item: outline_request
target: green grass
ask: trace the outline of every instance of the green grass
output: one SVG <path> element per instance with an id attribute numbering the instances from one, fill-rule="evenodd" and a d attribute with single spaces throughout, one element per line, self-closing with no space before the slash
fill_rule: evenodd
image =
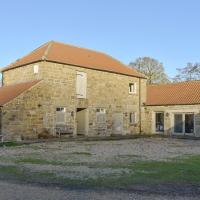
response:
<path id="1" fill-rule="evenodd" d="M 0 147 L 5 147 L 3 146 L 12 147 L 23 145 L 22 144 L 15 142 L 1 142 L 0 145 Z"/>
<path id="2" fill-rule="evenodd" d="M 19 163 L 24 163 L 33 164 L 48 165 L 64 165 L 64 163 L 60 161 L 56 161 L 48 160 L 37 158 L 21 158 L 23 159 L 19 159 L 14 162 Z"/>
<path id="3" fill-rule="evenodd" d="M 126 168 L 130 170 L 130 173 L 121 175 L 101 177 L 98 178 L 98 182 L 105 186 L 109 187 L 110 183 L 112 187 L 119 186 L 130 186 L 130 185 L 147 183 L 151 184 L 164 183 L 196 183 L 200 184 L 200 156 L 192 156 L 188 158 L 174 160 L 170 161 L 146 161 L 127 164 L 125 163 L 112 164 L 108 167 L 115 168 Z"/>
<path id="4" fill-rule="evenodd" d="M 98 174 L 98 177 L 95 178 L 89 177 L 74 179 L 59 177 L 55 173 L 47 171 L 39 172 L 32 172 L 22 167 L 24 165 L 16 166 L 0 166 L 0 177 L 7 177 L 19 180 L 24 180 L 36 182 L 54 183 L 67 185 L 70 186 L 97 187 L 105 187 L 114 188 L 123 187 L 127 188 L 132 186 L 135 184 L 148 184 L 152 185 L 155 184 L 176 183 L 180 184 L 185 183 L 190 184 L 200 184 L 200 155 L 196 155 L 185 158 L 179 158 L 168 161 L 143 161 L 131 162 L 127 163 L 125 162 L 117 163 L 119 162 L 111 163 L 90 163 L 90 162 L 79 164 L 81 165 L 96 168 L 126 169 L 129 169 L 128 173 L 120 174 L 110 174 L 104 175 Z M 27 158 L 16 161 L 21 164 L 25 163 L 40 164 L 49 164 L 62 165 L 63 163 L 59 161 L 49 161 L 40 159 L 30 158 Z"/>

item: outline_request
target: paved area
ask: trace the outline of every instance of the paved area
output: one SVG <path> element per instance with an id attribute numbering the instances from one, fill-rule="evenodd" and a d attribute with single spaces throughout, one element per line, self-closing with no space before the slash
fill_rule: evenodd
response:
<path id="1" fill-rule="evenodd" d="M 26 185 L 3 182 L 0 181 L 0 189 L 1 187 L 0 198 L 2 200 L 36 200 L 34 199 L 41 200 L 199 200 L 200 197 L 185 196 L 167 195 L 144 194 L 139 194 L 135 192 L 127 191 L 122 191 L 110 190 L 112 191 L 106 190 L 108 191 L 102 190 L 76 190 L 62 189 L 58 187 L 57 188 L 37 186 L 33 185 Z"/>

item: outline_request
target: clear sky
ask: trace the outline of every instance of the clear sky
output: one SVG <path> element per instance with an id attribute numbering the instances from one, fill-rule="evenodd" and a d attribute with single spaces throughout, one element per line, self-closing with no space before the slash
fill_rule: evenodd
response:
<path id="1" fill-rule="evenodd" d="M 89 48 L 102 51 L 111 55 L 126 64 L 140 56 L 150 56 L 157 59 L 164 64 L 166 71 L 170 77 L 174 77 L 177 67 L 184 67 L 187 62 L 200 62 L 200 0 L 15 0 L 0 0 L 0 66 L 2 67 L 22 56 L 44 43 L 50 40 L 54 40 Z"/>

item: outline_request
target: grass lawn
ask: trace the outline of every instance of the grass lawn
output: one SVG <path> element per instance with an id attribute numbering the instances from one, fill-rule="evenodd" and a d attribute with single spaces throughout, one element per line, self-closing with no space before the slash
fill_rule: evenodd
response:
<path id="1" fill-rule="evenodd" d="M 72 186 L 97 187 L 121 188 L 125 187 L 126 188 L 135 184 L 160 184 L 171 183 L 180 184 L 184 183 L 189 184 L 200 184 L 200 155 L 196 155 L 185 158 L 173 159 L 169 161 L 139 161 L 131 163 L 98 163 L 94 164 L 88 163 L 83 163 L 86 167 L 91 168 L 128 169 L 128 173 L 120 174 L 113 174 L 100 175 L 94 178 L 89 177 L 77 179 L 63 178 L 65 177 L 58 176 L 52 171 L 34 172 L 24 169 L 19 165 L 13 166 L 0 166 L 0 177 L 7 177 L 30 182 L 39 182 L 48 183 L 48 182 L 65 185 Z M 37 159 L 33 159 L 29 158 L 31 159 L 16 160 L 16 164 L 25 163 L 45 165 L 46 164 L 59 165 L 59 164 L 63 166 L 68 165 L 61 162 L 50 162 L 45 160 Z"/>

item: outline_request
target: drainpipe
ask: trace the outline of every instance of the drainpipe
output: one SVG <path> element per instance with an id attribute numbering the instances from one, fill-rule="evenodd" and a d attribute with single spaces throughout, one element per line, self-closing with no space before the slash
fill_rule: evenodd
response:
<path id="1" fill-rule="evenodd" d="M 0 106 L 0 130 L 1 142 L 3 142 L 2 129 L 2 106 Z"/>
<path id="2" fill-rule="evenodd" d="M 1 85 L 3 88 L 3 73 L 1 73 L 1 79 L 2 77 L 1 81 Z"/>
<path id="3" fill-rule="evenodd" d="M 141 121 L 141 78 L 139 78 L 139 134 L 143 133 L 142 132 Z"/>

